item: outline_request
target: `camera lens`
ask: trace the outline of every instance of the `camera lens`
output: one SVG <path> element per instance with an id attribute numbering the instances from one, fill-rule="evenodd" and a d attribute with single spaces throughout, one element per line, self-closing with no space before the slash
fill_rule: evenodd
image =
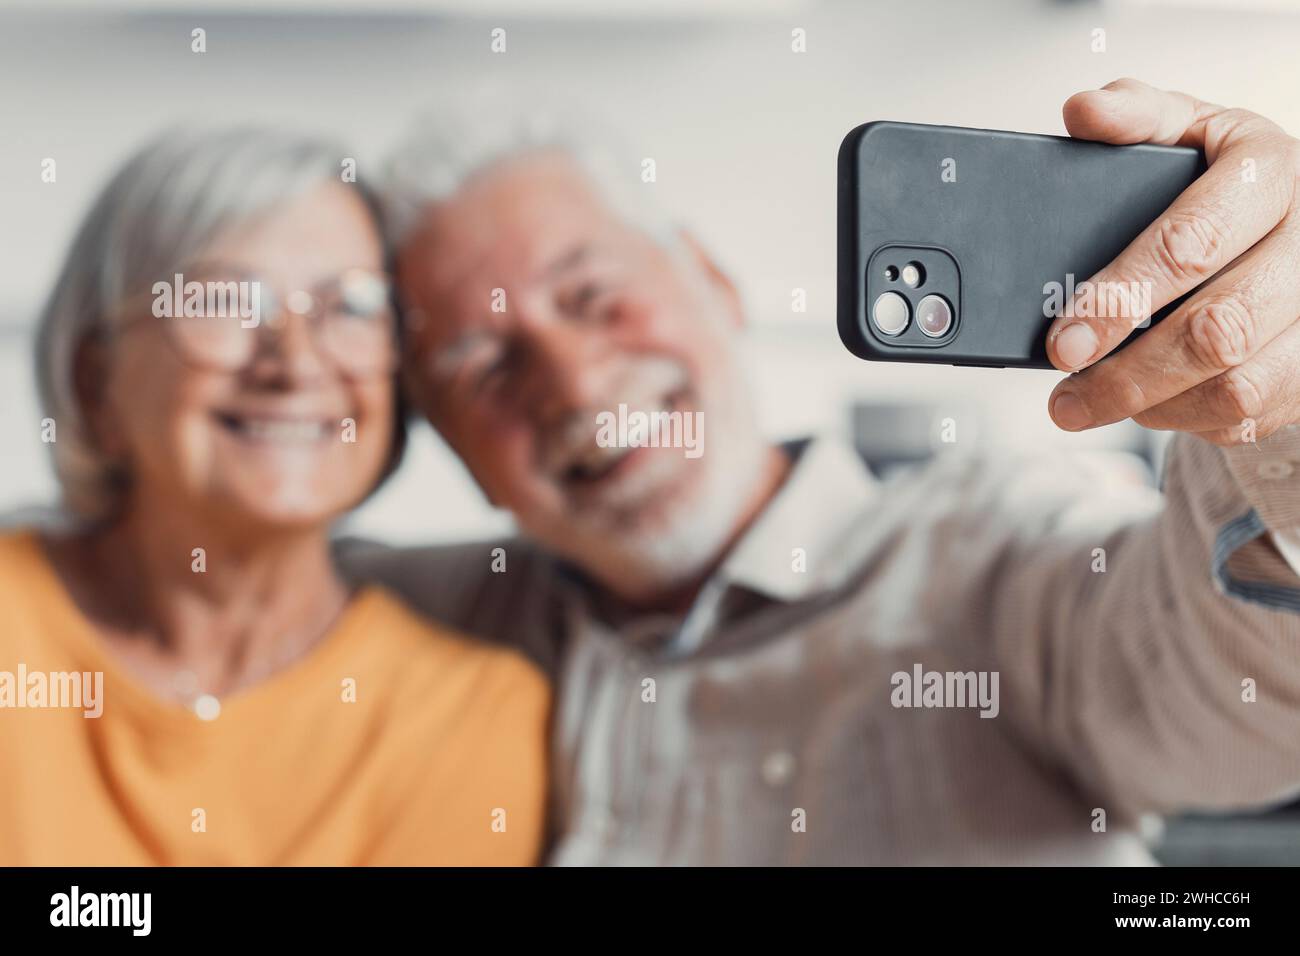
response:
<path id="1" fill-rule="evenodd" d="M 921 331 L 926 335 L 933 338 L 941 337 L 949 331 L 952 325 L 953 317 L 951 306 L 942 296 L 935 294 L 930 294 L 921 299 L 917 306 L 917 324 Z"/>
<path id="2" fill-rule="evenodd" d="M 879 331 L 886 335 L 893 336 L 897 335 L 905 329 L 909 320 L 909 307 L 907 301 L 900 294 L 893 292 L 885 292 L 878 297 L 872 307 L 872 319 Z"/>

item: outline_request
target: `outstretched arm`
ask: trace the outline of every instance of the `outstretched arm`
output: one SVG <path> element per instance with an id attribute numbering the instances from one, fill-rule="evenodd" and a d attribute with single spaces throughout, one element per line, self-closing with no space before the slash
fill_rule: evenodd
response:
<path id="1" fill-rule="evenodd" d="M 1006 556 L 1021 576 L 992 622 L 1001 653 L 1041 732 L 1084 781 L 1135 810 L 1244 806 L 1300 792 L 1300 576 L 1292 540 L 1300 526 L 1300 180 L 1300 143 L 1260 116 L 1122 79 L 1099 91 L 1078 94 L 1065 104 L 1065 120 L 1072 135 L 1115 143 L 1183 144 L 1203 148 L 1210 169 L 1092 282 L 1143 283 L 1154 311 L 1194 290 L 1165 320 L 1121 351 L 1112 353 L 1144 316 L 1133 312 L 1058 319 L 1048 336 L 1048 352 L 1057 367 L 1074 373 L 1060 383 L 1049 400 L 1052 417 L 1062 428 L 1082 430 L 1131 417 L 1146 427 L 1183 432 L 1172 442 L 1165 477 L 1165 505 L 1159 516 L 1115 531 L 1094 543 L 1083 533 L 1048 556 L 1029 543 Z M 1088 574 L 1087 557 L 1095 545 L 1110 555 L 1106 574 Z M 1093 296 L 1099 306 L 1124 304 L 1121 297 Z"/>

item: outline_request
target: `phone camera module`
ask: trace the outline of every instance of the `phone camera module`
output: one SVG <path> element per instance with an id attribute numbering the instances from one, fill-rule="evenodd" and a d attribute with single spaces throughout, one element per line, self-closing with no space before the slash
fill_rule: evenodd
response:
<path id="1" fill-rule="evenodd" d="M 889 336 L 896 336 L 906 328 L 909 320 L 909 306 L 907 300 L 900 294 L 893 292 L 885 292 L 878 297 L 872 307 L 872 319 L 879 332 Z"/>
<path id="2" fill-rule="evenodd" d="M 953 313 L 950 305 L 944 297 L 936 294 L 930 294 L 921 299 L 917 306 L 917 325 L 924 334 L 932 338 L 938 338 L 944 335 L 951 329 L 953 322 Z"/>

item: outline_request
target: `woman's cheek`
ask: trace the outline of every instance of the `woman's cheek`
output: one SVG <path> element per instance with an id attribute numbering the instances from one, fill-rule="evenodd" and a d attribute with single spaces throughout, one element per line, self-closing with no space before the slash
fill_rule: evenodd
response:
<path id="1" fill-rule="evenodd" d="M 360 493 L 364 494 L 377 480 L 387 460 L 394 431 L 396 413 L 391 385 L 386 382 L 381 384 L 367 384 L 358 388 L 354 396 L 357 418 L 345 418 L 337 424 L 337 437 L 344 449 L 361 450 L 358 472 L 352 479 L 360 486 Z"/>
<path id="2" fill-rule="evenodd" d="M 109 451 L 116 456 L 149 462 L 155 472 L 169 461 L 174 465 L 181 464 L 205 441 L 203 424 L 193 407 L 193 401 L 183 383 L 160 363 L 152 373 L 140 362 L 123 362 L 110 383 L 103 431 L 106 441 L 116 446 Z"/>

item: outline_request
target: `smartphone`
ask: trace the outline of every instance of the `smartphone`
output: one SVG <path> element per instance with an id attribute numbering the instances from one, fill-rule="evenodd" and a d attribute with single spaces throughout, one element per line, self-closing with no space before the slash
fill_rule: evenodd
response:
<path id="1" fill-rule="evenodd" d="M 1054 136 L 892 122 L 871 122 L 851 131 L 840 144 L 838 172 L 838 328 L 844 345 L 861 359 L 997 367 L 1052 368 L 1045 351 L 1046 331 L 1091 277 L 1155 219 L 1206 169 L 1203 155 L 1193 148 L 1150 145 L 1115 146 Z M 1138 335 L 1177 306 L 1177 301 L 1147 317 L 1133 334 Z M 1095 295 L 1141 294 L 1138 288 L 1097 290 Z"/>

